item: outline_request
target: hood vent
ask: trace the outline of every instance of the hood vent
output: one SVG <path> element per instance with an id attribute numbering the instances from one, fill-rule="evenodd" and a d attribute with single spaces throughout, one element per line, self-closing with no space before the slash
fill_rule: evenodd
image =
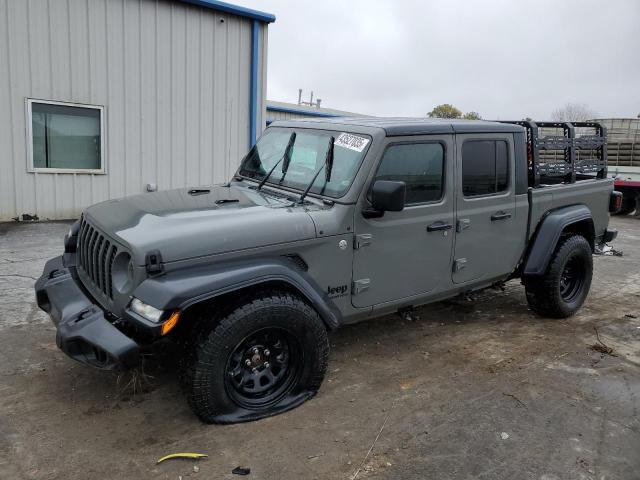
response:
<path id="1" fill-rule="evenodd" d="M 192 189 L 188 191 L 188 194 L 193 196 L 206 194 L 209 193 L 210 193 L 210 189 Z"/>

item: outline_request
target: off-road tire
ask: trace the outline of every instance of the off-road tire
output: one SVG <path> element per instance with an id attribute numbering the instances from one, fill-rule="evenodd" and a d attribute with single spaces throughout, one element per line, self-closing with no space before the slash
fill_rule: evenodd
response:
<path id="1" fill-rule="evenodd" d="M 592 278 L 593 264 L 591 246 L 585 238 L 577 235 L 561 238 L 544 275 L 537 277 L 524 278 L 527 300 L 531 309 L 540 315 L 553 318 L 566 318 L 576 313 L 584 302 L 588 294 Z M 572 289 L 567 287 L 567 273 L 568 269 L 573 269 L 576 283 Z"/>
<path id="2" fill-rule="evenodd" d="M 327 366 L 329 345 L 326 328 L 315 310 L 297 296 L 284 292 L 270 291 L 260 293 L 248 298 L 218 319 L 213 313 L 211 318 L 201 322 L 198 329 L 187 343 L 182 366 L 181 382 L 190 406 L 199 419 L 206 423 L 232 423 L 255 420 L 278 414 L 297 407 L 316 394 L 323 380 Z M 268 332 L 282 336 L 285 342 L 292 342 L 287 357 L 293 362 L 297 362 L 290 378 L 280 386 L 282 393 L 274 387 L 275 397 L 257 405 L 252 397 L 246 400 L 236 389 L 231 371 L 240 348 L 257 336 L 262 336 Z"/>

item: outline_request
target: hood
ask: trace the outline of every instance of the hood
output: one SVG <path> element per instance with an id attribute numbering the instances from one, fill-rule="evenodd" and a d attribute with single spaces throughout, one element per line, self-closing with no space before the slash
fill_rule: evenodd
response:
<path id="1" fill-rule="evenodd" d="M 303 206 L 292 206 L 291 201 L 253 190 L 241 185 L 233 184 L 204 187 L 180 189 L 143 194 L 102 202 L 86 209 L 84 215 L 92 223 L 115 240 L 124 244 L 130 249 L 137 264 L 142 266 L 147 252 L 159 249 L 163 262 L 167 262 L 288 242 L 310 239 L 316 236 L 314 224 Z"/>

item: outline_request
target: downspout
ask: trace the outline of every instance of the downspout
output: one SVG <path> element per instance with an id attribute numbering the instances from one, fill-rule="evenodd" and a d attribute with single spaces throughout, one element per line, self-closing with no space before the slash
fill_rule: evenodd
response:
<path id="1" fill-rule="evenodd" d="M 254 147 L 257 137 L 258 82 L 259 42 L 260 24 L 258 20 L 252 20 L 251 43 L 251 54 L 250 77 L 249 127 L 249 148 Z"/>

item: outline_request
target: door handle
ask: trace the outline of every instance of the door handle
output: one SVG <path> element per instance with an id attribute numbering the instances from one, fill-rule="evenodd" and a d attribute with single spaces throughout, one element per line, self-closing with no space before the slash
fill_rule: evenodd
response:
<path id="1" fill-rule="evenodd" d="M 427 226 L 427 232 L 442 231 L 444 231 L 452 229 L 454 227 L 450 224 L 447 224 L 441 221 L 433 223 Z"/>
<path id="2" fill-rule="evenodd" d="M 511 218 L 512 215 L 510 213 L 502 212 L 497 212 L 491 216 L 491 221 L 495 221 L 508 219 Z"/>

